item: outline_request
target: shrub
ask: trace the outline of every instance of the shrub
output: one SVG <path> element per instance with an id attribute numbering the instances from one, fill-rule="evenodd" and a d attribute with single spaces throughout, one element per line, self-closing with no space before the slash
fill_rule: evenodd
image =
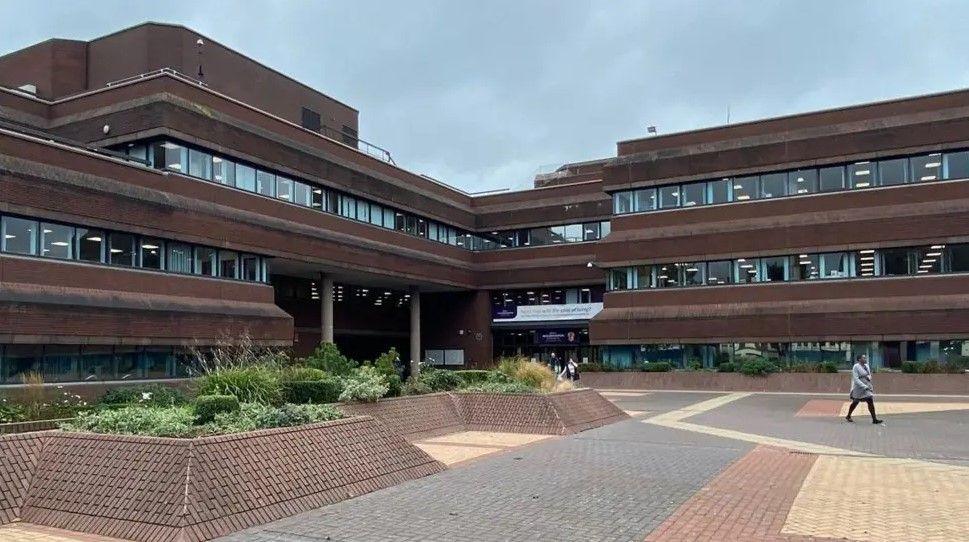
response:
<path id="1" fill-rule="evenodd" d="M 600 363 L 590 362 L 588 363 L 582 363 L 578 364 L 578 369 L 580 373 L 587 372 L 603 372 L 606 370 Z"/>
<path id="2" fill-rule="evenodd" d="M 26 414 L 23 406 L 16 404 L 9 403 L 6 398 L 0 398 L 0 423 L 7 423 L 23 421 L 26 419 Z"/>
<path id="3" fill-rule="evenodd" d="M 521 366 L 525 364 L 527 360 L 520 357 L 504 357 L 499 359 L 499 363 L 497 367 L 497 371 L 506 376 L 510 380 L 514 380 Z"/>
<path id="4" fill-rule="evenodd" d="M 556 380 L 556 376 L 549 367 L 537 362 L 529 361 L 520 365 L 517 372 L 514 377 L 514 380 L 522 383 L 534 389 L 546 390 L 550 390 L 554 387 Z"/>
<path id="5" fill-rule="evenodd" d="M 385 395 L 388 391 L 389 387 L 384 376 L 379 373 L 373 366 L 365 366 L 357 369 L 349 376 L 344 379 L 344 388 L 339 397 L 339 401 L 348 402 L 356 401 L 365 402 L 374 402 Z"/>
<path id="6" fill-rule="evenodd" d="M 282 389 L 278 371 L 264 366 L 253 365 L 244 367 L 231 367 L 222 369 L 206 374 L 196 381 L 197 395 L 232 395 L 238 398 L 240 402 L 247 403 L 255 402 L 270 405 L 275 405 L 282 402 Z"/>
<path id="7" fill-rule="evenodd" d="M 901 364 L 901 371 L 904 373 L 922 373 L 921 368 L 917 362 L 906 361 Z"/>
<path id="8" fill-rule="evenodd" d="M 204 424 L 213 421 L 217 414 L 236 411 L 240 409 L 240 403 L 237 397 L 230 395 L 201 395 L 196 398 L 194 408 L 197 423 Z"/>
<path id="9" fill-rule="evenodd" d="M 745 360 L 740 366 L 739 371 L 748 376 L 765 376 L 771 373 L 777 372 L 778 368 L 775 364 L 768 360 L 757 358 Z"/>
<path id="10" fill-rule="evenodd" d="M 303 405 L 285 404 L 279 407 L 275 407 L 254 403 L 243 404 L 239 411 L 217 415 L 212 423 L 206 425 L 201 431 L 207 434 L 215 434 L 230 433 L 282 427 L 287 427 L 333 420 L 341 418 L 342 414 L 335 408 L 329 405 Z"/>
<path id="11" fill-rule="evenodd" d="M 672 370 L 672 365 L 668 362 L 648 362 L 641 365 L 641 370 L 645 372 L 668 372 Z"/>
<path id="12" fill-rule="evenodd" d="M 327 374 L 323 371 L 319 369 L 311 367 L 295 366 L 290 366 L 280 371 L 279 377 L 282 383 L 291 382 L 299 382 L 320 381 L 327 378 Z"/>
<path id="13" fill-rule="evenodd" d="M 428 385 L 423 380 L 415 378 L 411 375 L 402 386 L 402 395 L 421 395 L 431 393 L 433 392 Z"/>
<path id="14" fill-rule="evenodd" d="M 512 378 L 501 372 L 496 370 L 492 370 L 494 371 L 489 371 L 485 382 L 494 383 L 508 383 L 513 381 Z"/>
<path id="15" fill-rule="evenodd" d="M 909 361 L 903 362 L 901 368 L 903 373 L 930 374 L 938 374 L 943 373 L 954 374 L 963 373 L 966 369 L 960 361 L 952 361 L 940 363 L 935 360 L 928 360 L 924 362 L 917 362 Z"/>
<path id="16" fill-rule="evenodd" d="M 820 368 L 819 364 L 815 363 L 796 363 L 788 366 L 788 371 L 794 373 L 815 373 L 820 372 Z"/>
<path id="17" fill-rule="evenodd" d="M 386 396 L 391 397 L 395 397 L 400 395 L 402 390 L 402 381 L 397 369 L 397 363 L 399 356 L 395 348 L 391 348 L 390 350 L 382 354 L 374 361 L 373 365 L 379 373 L 383 375 L 387 381 L 388 389 Z"/>
<path id="18" fill-rule="evenodd" d="M 838 364 L 832 361 L 824 361 L 819 366 L 819 372 L 824 373 L 838 373 L 839 369 L 838 368 Z"/>
<path id="19" fill-rule="evenodd" d="M 282 349 L 257 346 L 247 332 L 237 337 L 230 337 L 219 341 L 213 348 L 199 349 L 192 348 L 195 365 L 194 369 L 200 374 L 213 373 L 232 368 L 240 368 L 256 366 L 278 369 L 290 365 L 291 361 L 288 355 Z"/>
<path id="20" fill-rule="evenodd" d="M 687 363 L 687 369 L 694 371 L 699 371 L 703 369 L 703 361 L 697 358 L 691 358 Z"/>
<path id="21" fill-rule="evenodd" d="M 451 371 L 442 369 L 438 369 L 424 366 L 419 375 L 419 380 L 424 382 L 430 390 L 434 392 L 449 391 L 455 390 L 463 386 L 464 382 L 460 376 Z"/>
<path id="22" fill-rule="evenodd" d="M 155 383 L 145 385 L 117 387 L 109 389 L 97 401 L 98 406 L 114 406 L 138 404 L 149 406 L 166 406 L 181 405 L 186 403 L 185 395 L 180 390 L 159 384 Z"/>
<path id="23" fill-rule="evenodd" d="M 73 420 L 61 425 L 62 429 L 70 431 L 81 431 L 103 433 L 171 437 L 193 435 L 196 431 L 194 427 L 195 413 L 190 406 L 127 406 L 121 408 L 82 412 Z"/>
<path id="24" fill-rule="evenodd" d="M 318 369 L 333 375 L 340 376 L 349 376 L 354 370 L 358 364 L 354 361 L 341 354 L 337 346 L 332 343 L 321 343 L 314 352 L 308 357 L 304 361 L 307 366 Z"/>
<path id="25" fill-rule="evenodd" d="M 534 389 L 520 382 L 483 382 L 469 386 L 462 390 L 468 392 L 506 393 L 535 393 Z"/>
<path id="26" fill-rule="evenodd" d="M 464 385 L 470 385 L 487 381 L 490 372 L 486 370 L 457 370 L 452 372 L 461 379 Z"/>
<path id="27" fill-rule="evenodd" d="M 314 380 L 283 382 L 282 387 L 283 399 L 285 403 L 304 404 L 321 404 L 337 402 L 343 390 L 343 380 L 337 377 L 326 376 L 321 380 Z"/>
<path id="28" fill-rule="evenodd" d="M 717 367 L 717 372 L 736 372 L 737 369 L 735 364 L 729 361 L 725 361 L 719 363 Z"/>

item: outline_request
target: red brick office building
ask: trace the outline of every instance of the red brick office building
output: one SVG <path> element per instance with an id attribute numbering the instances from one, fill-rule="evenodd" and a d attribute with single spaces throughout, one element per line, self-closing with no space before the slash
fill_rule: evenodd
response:
<path id="1" fill-rule="evenodd" d="M 735 356 L 760 355 L 793 361 L 844 360 L 865 351 L 879 364 L 969 356 L 969 92 L 962 91 L 833 110 L 618 143 L 617 156 L 565 165 L 535 179 L 535 189 L 473 195 L 396 166 L 390 153 L 359 138 L 356 110 L 184 27 L 149 23 L 90 41 L 50 40 L 0 58 L 0 383 L 15 383 L 25 371 L 42 371 L 48 380 L 108 380 L 186 375 L 186 351 L 247 335 L 258 344 L 288 346 L 303 354 L 329 339 L 357 358 L 370 358 L 391 346 L 437 364 L 481 366 L 504 354 L 572 357 L 622 366 L 653 360 L 710 365 Z"/>

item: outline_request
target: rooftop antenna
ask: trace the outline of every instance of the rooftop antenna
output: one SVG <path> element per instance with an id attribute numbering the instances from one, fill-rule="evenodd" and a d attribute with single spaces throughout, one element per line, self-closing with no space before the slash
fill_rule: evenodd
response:
<path id="1" fill-rule="evenodd" d="M 198 59 L 198 75 L 199 80 L 204 78 L 202 63 L 202 49 L 204 42 L 202 38 L 198 38 L 196 42 Z"/>
<path id="2" fill-rule="evenodd" d="M 726 109 L 726 124 L 729 124 L 730 122 L 730 106 L 731 105 L 727 104 Z"/>

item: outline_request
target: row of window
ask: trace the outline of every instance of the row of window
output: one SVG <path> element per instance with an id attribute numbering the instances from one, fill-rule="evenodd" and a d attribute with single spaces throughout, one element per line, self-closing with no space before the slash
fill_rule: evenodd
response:
<path id="1" fill-rule="evenodd" d="M 608 221 L 499 232 L 493 232 L 491 237 L 474 234 L 431 220 L 313 184 L 302 182 L 198 149 L 168 141 L 140 144 L 130 144 L 124 149 L 128 155 L 147 161 L 152 167 L 180 172 L 192 176 L 354 220 L 470 250 L 489 250 L 520 246 L 535 246 L 596 240 L 608 233 Z"/>
<path id="2" fill-rule="evenodd" d="M 604 288 L 600 285 L 591 285 L 584 287 L 542 288 L 494 291 L 491 296 L 493 305 L 497 307 L 508 306 L 522 306 L 552 304 L 575 304 L 601 302 Z"/>
<path id="3" fill-rule="evenodd" d="M 680 262 L 608 269 L 608 290 L 664 288 L 767 282 L 773 282 L 862 277 L 914 275 L 945 273 L 969 272 L 969 244 L 937 245 L 928 246 L 861 250 L 848 252 L 810 253 L 805 254 L 697 262 Z"/>
<path id="4" fill-rule="evenodd" d="M 22 384 L 25 376 L 32 373 L 41 374 L 46 382 L 96 381 L 186 377 L 191 375 L 194 363 L 191 353 L 184 349 L 165 346 L 55 345 L 4 345 L 0 344 L 0 384 Z"/>
<path id="5" fill-rule="evenodd" d="M 29 218 L 6 215 L 0 218 L 0 252 L 23 255 L 139 268 L 177 273 L 201 275 L 265 283 L 269 277 L 267 259 L 260 256 L 121 232 L 50 222 Z"/>
<path id="6" fill-rule="evenodd" d="M 630 369 L 649 362 L 667 362 L 678 368 L 687 368 L 698 365 L 708 368 L 716 367 L 720 363 L 731 361 L 736 362 L 752 358 L 767 359 L 779 364 L 834 362 L 842 369 L 850 368 L 858 355 L 865 354 L 873 367 L 900 368 L 903 361 L 923 362 L 932 360 L 940 362 L 969 362 L 969 339 L 941 340 L 830 342 L 681 344 L 612 345 L 599 347 L 600 360 L 606 366 L 617 369 Z"/>
<path id="7" fill-rule="evenodd" d="M 720 179 L 617 192 L 613 194 L 613 213 L 620 214 L 783 197 L 930 181 L 969 178 L 969 151 L 937 153 L 851 163 Z"/>

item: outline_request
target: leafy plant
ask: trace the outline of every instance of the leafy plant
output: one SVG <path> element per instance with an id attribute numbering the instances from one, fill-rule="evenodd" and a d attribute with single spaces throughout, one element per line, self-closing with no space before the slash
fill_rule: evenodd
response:
<path id="1" fill-rule="evenodd" d="M 317 368 L 300 366 L 290 366 L 281 370 L 279 375 L 280 381 L 284 383 L 289 382 L 298 382 L 319 381 L 327 378 L 327 373 Z"/>
<path id="2" fill-rule="evenodd" d="M 337 346 L 333 343 L 324 342 L 320 344 L 312 354 L 304 360 L 305 364 L 310 367 L 315 368 L 336 376 L 349 376 L 354 370 L 358 364 L 354 361 L 341 354 Z"/>
<path id="3" fill-rule="evenodd" d="M 419 380 L 423 381 L 431 391 L 436 392 L 456 390 L 465 384 L 463 379 L 458 375 L 451 371 L 443 369 L 438 369 L 430 367 L 423 367 L 419 376 Z"/>
<path id="4" fill-rule="evenodd" d="M 605 372 L 605 369 L 602 364 L 593 362 L 587 363 L 582 363 L 578 365 L 578 367 L 580 374 L 584 372 Z"/>
<path id="5" fill-rule="evenodd" d="M 363 402 L 374 402 L 385 395 L 388 391 L 389 387 L 384 376 L 371 366 L 365 366 L 354 370 L 352 374 L 344 379 L 344 388 L 339 397 L 339 401 L 348 402 L 358 401 Z"/>
<path id="6" fill-rule="evenodd" d="M 215 346 L 208 348 L 192 348 L 191 352 L 194 359 L 194 372 L 201 374 L 207 374 L 235 368 L 243 368 L 255 366 L 271 369 L 281 369 L 290 365 L 292 361 L 283 349 L 258 346 L 247 332 L 237 337 L 231 337 L 219 340 Z"/>
<path id="7" fill-rule="evenodd" d="M 236 411 L 240 409 L 240 403 L 237 397 L 230 395 L 204 395 L 196 397 L 194 408 L 197 423 L 202 424 L 213 421 L 217 414 Z"/>
<path id="8" fill-rule="evenodd" d="M 278 371 L 266 366 L 252 365 L 224 368 L 204 375 L 196 381 L 197 395 L 232 395 L 238 398 L 240 402 L 248 403 L 252 402 L 270 405 L 275 405 L 282 402 L 282 389 Z"/>
<path id="9" fill-rule="evenodd" d="M 717 367 L 717 372 L 736 372 L 737 368 L 735 363 L 728 361 L 720 362 Z"/>
<path id="10" fill-rule="evenodd" d="M 132 386 L 125 386 L 108 389 L 97 401 L 97 406 L 115 406 L 137 404 L 155 406 L 165 406 L 180 405 L 186 402 L 185 395 L 178 389 L 155 383 Z"/>
<path id="11" fill-rule="evenodd" d="M 487 381 L 490 371 L 484 370 L 456 370 L 452 373 L 463 381 L 464 385 L 469 385 Z"/>
<path id="12" fill-rule="evenodd" d="M 82 431 L 104 433 L 171 437 L 191 435 L 195 433 L 194 423 L 195 415 L 193 408 L 186 406 L 167 407 L 149 406 L 129 406 L 116 409 L 105 409 L 80 413 L 74 420 L 60 425 L 62 429 L 70 431 Z"/>
<path id="13" fill-rule="evenodd" d="M 520 357 L 504 357 L 499 359 L 499 362 L 497 366 L 497 371 L 506 376 L 510 380 L 514 380 L 520 368 L 527 360 Z"/>
<path id="14" fill-rule="evenodd" d="M 283 395 L 285 403 L 304 404 L 320 404 L 337 402 L 344 388 L 343 380 L 337 377 L 325 376 L 320 380 L 283 382 Z"/>
<path id="15" fill-rule="evenodd" d="M 740 372 L 748 376 L 765 376 L 771 373 L 777 372 L 778 368 L 775 364 L 768 360 L 757 358 L 752 358 L 743 362 L 739 368 Z"/>
<path id="16" fill-rule="evenodd" d="M 282 427 L 287 427 L 333 420 L 341 418 L 342 414 L 336 409 L 329 405 L 314 405 L 310 404 L 302 405 L 286 404 L 279 407 L 275 407 L 254 403 L 243 404 L 239 411 L 215 415 L 215 420 L 201 429 L 202 433 L 211 434 L 231 433 Z"/>
<path id="17" fill-rule="evenodd" d="M 402 386 L 401 394 L 406 396 L 409 395 L 420 395 L 432 393 L 431 389 L 424 380 L 411 376 L 406 380 Z"/>
<path id="18" fill-rule="evenodd" d="M 399 358 L 399 355 L 395 348 L 391 348 L 390 350 L 382 354 L 374 361 L 373 365 L 377 370 L 381 374 L 385 377 L 388 385 L 388 391 L 386 396 L 393 397 L 401 395 L 402 387 L 402 383 L 400 375 L 398 372 L 396 363 Z"/>
<path id="19" fill-rule="evenodd" d="M 535 393 L 536 390 L 531 387 L 520 382 L 484 382 L 472 385 L 465 388 L 460 391 L 473 392 L 500 393 Z"/>
<path id="20" fill-rule="evenodd" d="M 699 371 L 703 369 L 703 363 L 701 359 L 697 358 L 691 358 L 687 363 L 687 369 L 694 371 Z"/>
<path id="21" fill-rule="evenodd" d="M 536 389 L 549 391 L 554 387 L 557 378 L 550 368 L 545 365 L 535 362 L 529 361 L 520 365 L 517 372 L 514 376 L 514 380 Z"/>
<path id="22" fill-rule="evenodd" d="M 819 372 L 824 373 L 838 373 L 839 369 L 838 368 L 838 364 L 832 361 L 825 361 L 819 364 Z"/>
<path id="23" fill-rule="evenodd" d="M 0 423 L 7 423 L 23 421 L 26 419 L 26 413 L 24 407 L 21 405 L 9 403 L 6 398 L 0 398 Z"/>
<path id="24" fill-rule="evenodd" d="M 641 370 L 645 372 L 668 372 L 672 370 L 672 365 L 668 362 L 647 362 L 641 365 Z"/>

